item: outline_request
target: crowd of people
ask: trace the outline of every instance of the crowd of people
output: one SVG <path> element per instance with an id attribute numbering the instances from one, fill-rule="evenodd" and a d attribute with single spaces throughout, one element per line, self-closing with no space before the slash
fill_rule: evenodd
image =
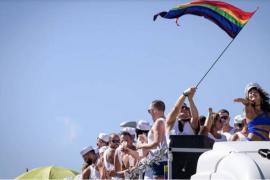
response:
<path id="1" fill-rule="evenodd" d="M 154 100 L 149 106 L 148 111 L 151 116 L 153 121 L 152 125 L 146 121 L 141 120 L 136 123 L 136 127 L 124 127 L 120 133 L 113 133 L 109 134 L 101 133 L 97 136 L 96 149 L 91 146 L 85 148 L 80 152 L 84 161 L 81 174 L 79 178 L 84 179 L 129 179 L 128 174 L 134 170 L 143 159 L 148 158 L 153 154 L 168 146 L 170 135 L 205 135 L 217 142 L 226 141 L 270 141 L 270 110 L 269 95 L 263 90 L 259 84 L 255 83 L 249 83 L 245 89 L 245 98 L 235 98 L 233 102 L 241 103 L 244 107 L 244 111 L 234 118 L 234 128 L 230 124 L 230 114 L 228 110 L 222 109 L 217 112 L 213 112 L 212 108 L 209 108 L 207 116 L 200 116 L 197 108 L 193 99 L 197 89 L 193 87 L 187 89 L 177 100 L 175 104 L 166 117 L 165 114 L 165 103 L 160 100 Z M 145 169 L 144 179 L 163 179 L 165 175 L 164 171 L 167 164 L 167 154 L 162 154 L 158 162 Z"/>

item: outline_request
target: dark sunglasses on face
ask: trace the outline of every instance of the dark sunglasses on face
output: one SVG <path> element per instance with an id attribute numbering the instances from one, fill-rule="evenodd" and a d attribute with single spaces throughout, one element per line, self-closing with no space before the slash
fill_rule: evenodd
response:
<path id="1" fill-rule="evenodd" d="M 148 133 L 148 131 L 144 130 L 143 130 L 136 129 L 136 134 L 138 135 L 143 134 L 147 135 Z"/>
<path id="2" fill-rule="evenodd" d="M 120 140 L 112 140 L 112 143 L 116 144 L 120 144 Z"/>
<path id="3" fill-rule="evenodd" d="M 153 110 L 154 109 L 148 109 L 148 113 L 151 114 Z"/>
<path id="4" fill-rule="evenodd" d="M 228 119 L 228 116 L 221 116 L 220 119 L 226 119 L 224 120 Z"/>

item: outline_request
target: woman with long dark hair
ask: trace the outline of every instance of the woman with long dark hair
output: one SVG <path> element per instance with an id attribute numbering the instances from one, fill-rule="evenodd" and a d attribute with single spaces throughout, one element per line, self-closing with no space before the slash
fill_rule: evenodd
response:
<path id="1" fill-rule="evenodd" d="M 233 101 L 237 102 L 241 102 L 245 107 L 246 121 L 247 119 L 248 135 L 247 140 L 252 141 L 269 141 L 270 123 L 270 111 L 269 94 L 265 91 L 263 90 L 259 84 L 255 83 L 251 83 L 246 86 L 245 91 L 245 98 L 238 98 Z"/>

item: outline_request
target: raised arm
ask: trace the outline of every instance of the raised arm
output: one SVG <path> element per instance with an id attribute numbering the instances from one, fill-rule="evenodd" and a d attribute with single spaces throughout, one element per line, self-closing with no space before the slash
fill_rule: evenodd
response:
<path id="1" fill-rule="evenodd" d="M 171 131 L 174 126 L 177 116 L 185 100 L 186 95 L 182 94 L 177 100 L 174 106 L 169 114 L 167 115 L 166 122 L 165 126 L 166 130 L 167 133 Z"/>
<path id="2" fill-rule="evenodd" d="M 199 133 L 200 135 L 204 135 L 208 136 L 209 131 L 210 132 L 213 121 L 212 112 L 212 108 L 209 108 L 208 110 L 208 114 L 204 125 L 200 131 Z"/>
<path id="3" fill-rule="evenodd" d="M 194 95 L 196 91 L 196 89 L 197 88 L 193 87 L 191 89 L 190 87 L 190 92 L 188 94 L 188 100 L 190 105 L 191 117 L 191 122 L 190 122 L 193 129 L 197 129 L 198 128 L 199 114 L 196 106 L 193 100 Z"/>
<path id="4" fill-rule="evenodd" d="M 234 102 L 242 103 L 245 107 L 245 114 L 247 122 L 247 123 L 249 122 L 257 116 L 259 114 L 256 111 L 254 103 L 245 98 L 238 98 L 234 99 Z"/>

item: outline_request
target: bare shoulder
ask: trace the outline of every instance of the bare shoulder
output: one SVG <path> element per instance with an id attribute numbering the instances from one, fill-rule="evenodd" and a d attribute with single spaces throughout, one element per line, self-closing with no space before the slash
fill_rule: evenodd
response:
<path id="1" fill-rule="evenodd" d="M 87 168 L 83 170 L 82 175 L 83 179 L 89 179 L 91 172 L 90 166 L 87 167 Z"/>
<path id="2" fill-rule="evenodd" d="M 155 122 L 155 124 L 164 124 L 165 118 L 158 118 Z"/>
<path id="3" fill-rule="evenodd" d="M 155 127 L 153 128 L 158 128 L 158 129 L 162 127 L 166 127 L 165 126 L 164 118 L 160 118 L 156 120 L 153 126 Z"/>
<path id="4" fill-rule="evenodd" d="M 165 118 L 161 117 L 159 118 L 155 121 L 155 124 L 162 123 L 164 124 L 165 120 Z"/>
<path id="5" fill-rule="evenodd" d="M 121 150 L 121 146 L 118 146 L 115 150 L 115 154 L 118 154 Z"/>
<path id="6" fill-rule="evenodd" d="M 108 156 L 110 156 L 114 155 L 115 151 L 114 149 L 110 149 L 108 152 Z"/>
<path id="7" fill-rule="evenodd" d="M 85 168 L 83 172 L 84 172 L 90 171 L 90 165 L 86 168 Z"/>
<path id="8" fill-rule="evenodd" d="M 237 141 L 239 138 L 238 134 L 236 133 L 232 135 L 231 140 L 232 141 Z"/>

